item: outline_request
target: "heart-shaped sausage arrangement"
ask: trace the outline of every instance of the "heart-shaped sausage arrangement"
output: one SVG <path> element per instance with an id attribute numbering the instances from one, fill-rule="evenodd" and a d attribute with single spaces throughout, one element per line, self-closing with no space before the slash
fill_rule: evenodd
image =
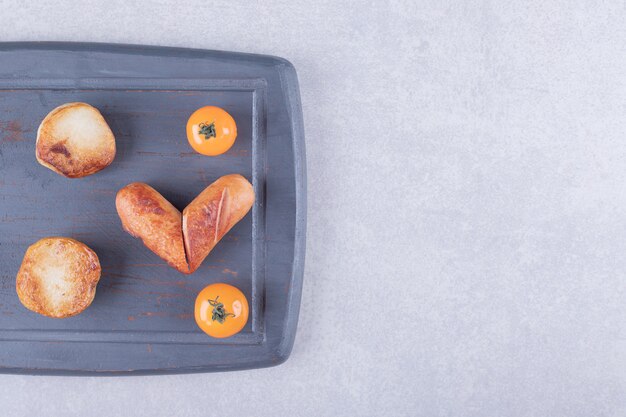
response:
<path id="1" fill-rule="evenodd" d="M 183 273 L 190 274 L 194 272 L 226 233 L 249 212 L 254 202 L 255 197 L 252 185 L 242 175 L 232 174 L 220 178 L 206 188 L 184 209 L 182 214 L 158 192 L 147 184 L 141 183 L 132 183 L 120 190 L 116 197 L 116 207 L 124 229 L 133 236 L 141 239 L 148 248 L 174 268 Z"/>
<path id="2" fill-rule="evenodd" d="M 157 191 L 145 183 L 132 183 L 121 189 L 116 196 L 116 208 L 124 229 L 133 236 L 141 239 L 148 248 L 181 273 L 188 274 L 195 272 L 224 235 L 249 212 L 256 200 L 252 184 L 241 175 L 231 174 L 220 178 L 205 189 L 181 212 Z M 19 299 L 26 308 L 48 317 L 63 318 L 79 314 L 91 304 L 101 275 L 101 267 L 96 253 L 84 244 L 70 238 L 55 236 L 41 239 L 28 248 L 16 277 L 16 289 Z M 45 117 L 37 131 L 35 157 L 41 164 L 59 174 L 69 178 L 78 178 L 93 174 L 110 165 L 116 153 L 115 137 L 101 114 L 96 108 L 85 103 L 67 103 L 54 109 Z M 213 283 L 199 292 L 194 307 L 194 317 L 199 327 L 210 336 L 221 338 L 231 336 L 242 330 L 247 323 L 249 307 L 245 295 L 238 289 L 226 283 Z M 215 156 L 226 152 L 233 144 L 237 135 L 236 122 L 226 111 L 214 106 L 206 106 L 194 111 L 187 123 L 187 140 L 194 150 L 204 155 Z"/>

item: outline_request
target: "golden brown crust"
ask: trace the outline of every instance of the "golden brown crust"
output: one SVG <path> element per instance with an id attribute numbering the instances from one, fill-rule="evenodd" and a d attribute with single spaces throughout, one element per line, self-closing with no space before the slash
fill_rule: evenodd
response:
<path id="1" fill-rule="evenodd" d="M 108 125 L 98 110 L 86 103 L 67 103 L 52 110 L 44 119 L 38 129 L 36 145 L 36 158 L 41 164 L 62 175 L 71 178 L 83 177 L 97 172 L 111 164 L 115 157 L 116 151 L 115 138 Z"/>
<path id="2" fill-rule="evenodd" d="M 16 278 L 16 289 L 19 299 L 25 307 L 37 313 L 54 318 L 65 318 L 79 314 L 89 306 L 95 297 L 96 287 L 101 275 L 101 267 L 97 256 L 94 251 L 84 244 L 71 238 L 59 237 L 49 237 L 40 240 L 28 248 Z"/>
<path id="3" fill-rule="evenodd" d="M 180 212 L 159 193 L 147 184 L 141 183 L 132 183 L 121 189 L 116 195 L 116 207 L 124 229 L 133 236 L 141 239 L 147 247 L 173 267 L 183 273 L 190 273 L 185 255 L 182 231 L 182 217 Z"/>
<path id="4" fill-rule="evenodd" d="M 255 197 L 253 187 L 242 175 L 232 174 L 220 178 L 210 185 L 191 202 L 183 211 L 183 233 L 187 258 L 191 272 L 195 271 L 215 246 L 228 231 L 247 214 L 254 203 Z"/>

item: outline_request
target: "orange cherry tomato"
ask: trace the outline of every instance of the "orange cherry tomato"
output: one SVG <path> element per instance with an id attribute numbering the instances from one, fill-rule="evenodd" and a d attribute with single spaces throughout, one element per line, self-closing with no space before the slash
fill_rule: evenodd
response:
<path id="1" fill-rule="evenodd" d="M 237 128 L 234 120 L 231 115 L 221 108 L 213 106 L 205 106 L 195 111 L 188 120 L 186 129 L 188 141 L 194 150 L 202 155 L 214 156 L 222 154 L 231 148 L 237 136 Z"/>
<path id="2" fill-rule="evenodd" d="M 243 293 L 235 287 L 224 283 L 216 283 L 206 287 L 198 294 L 195 304 L 195 318 L 196 322 L 201 329 L 210 336 L 217 338 L 222 338 L 229 337 L 239 332 L 245 325 L 248 319 L 249 312 L 249 308 L 247 300 Z"/>

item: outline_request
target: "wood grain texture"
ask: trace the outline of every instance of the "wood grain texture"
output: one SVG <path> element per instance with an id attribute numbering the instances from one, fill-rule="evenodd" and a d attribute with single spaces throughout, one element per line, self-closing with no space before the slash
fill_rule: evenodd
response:
<path id="1" fill-rule="evenodd" d="M 194 50 L 83 44 L 16 44 L 0 44 L 0 248 L 0 371 L 9 372 L 72 374 L 195 372 L 237 369 L 275 365 L 288 358 L 295 334 L 301 290 L 304 249 L 305 200 L 304 153 L 300 107 L 295 72 L 289 63 L 279 58 Z M 180 210 L 216 178 L 233 171 L 251 179 L 257 199 L 251 213 L 234 226 L 193 276 L 186 276 L 172 269 L 122 229 L 115 207 L 115 192 L 132 181 L 150 183 Z M 76 238 L 95 250 L 103 269 L 95 300 L 83 314 L 59 322 L 37 316 L 22 307 L 15 294 L 14 279 L 27 246 L 49 234 Z M 79 180 L 68 180 L 40 166 L 35 159 L 35 129 L 48 112 L 61 103 L 83 101 L 99 108 L 117 139 L 117 157 L 106 170 Z M 206 285 L 223 281 L 239 287 L 250 300 L 251 318 L 241 333 L 226 340 L 211 339 L 197 329 L 192 317 L 195 295 Z M 239 135 L 231 151 L 215 159 L 192 153 L 186 142 L 184 128 L 187 117 L 197 108 L 208 104 L 224 107 L 237 120 Z M 14 77 L 26 67 L 28 75 Z"/>

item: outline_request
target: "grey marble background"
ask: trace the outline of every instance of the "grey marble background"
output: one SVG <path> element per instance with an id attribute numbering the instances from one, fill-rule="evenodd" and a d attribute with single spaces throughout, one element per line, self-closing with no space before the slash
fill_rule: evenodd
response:
<path id="1" fill-rule="evenodd" d="M 171 1 L 137 2 L 109 1 L 0 1 L 0 40 L 49 40 L 135 43 L 255 52 L 282 56 L 291 60 L 299 71 L 307 137 L 309 204 L 307 264 L 299 330 L 291 359 L 278 368 L 222 374 L 111 378 L 0 376 L 1 415 L 90 416 L 144 415 L 157 416 L 536 416 L 626 416 L 626 13 L 623 1 L 362 1 Z"/>

